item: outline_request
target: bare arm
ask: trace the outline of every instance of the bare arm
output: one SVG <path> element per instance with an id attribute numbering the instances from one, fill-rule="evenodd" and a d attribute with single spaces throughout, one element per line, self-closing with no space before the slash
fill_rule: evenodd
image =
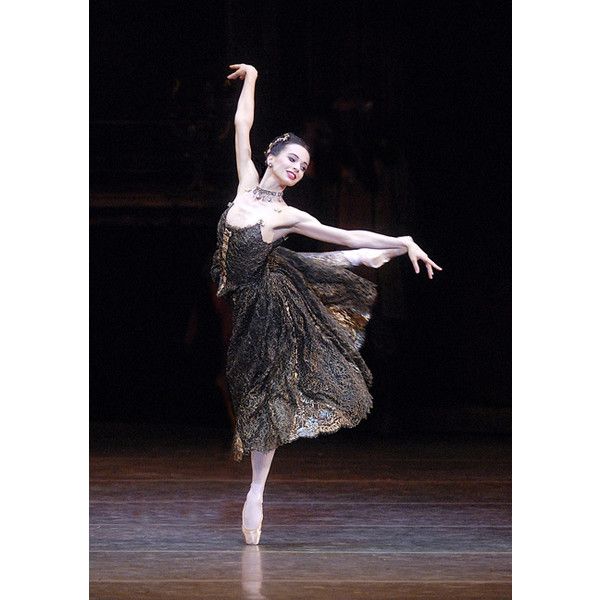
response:
<path id="1" fill-rule="evenodd" d="M 372 248 L 383 249 L 395 248 L 402 249 L 406 252 L 414 242 L 411 236 L 393 237 L 365 230 L 347 230 L 335 227 L 324 225 L 313 216 L 303 211 L 289 207 L 286 211 L 293 222 L 289 227 L 290 233 L 295 233 L 318 240 L 354 248 Z"/>
<path id="2" fill-rule="evenodd" d="M 229 67 L 236 70 L 226 77 L 230 79 L 242 79 L 244 83 L 240 95 L 234 120 L 235 128 L 235 145 L 238 180 L 238 188 L 246 189 L 258 184 L 259 176 L 251 157 L 250 131 L 254 121 L 254 100 L 255 86 L 258 75 L 257 71 L 253 66 L 244 64 L 234 64 Z"/>
<path id="3" fill-rule="evenodd" d="M 433 278 L 433 269 L 442 270 L 442 268 L 430 259 L 426 253 L 415 243 L 411 236 L 392 237 L 365 230 L 348 230 L 324 225 L 311 215 L 303 211 L 290 207 L 286 211 L 286 218 L 292 221 L 288 226 L 290 232 L 295 233 L 318 240 L 358 249 L 363 252 L 361 259 L 357 258 L 361 253 L 350 254 L 346 257 L 349 259 L 353 258 L 363 264 L 369 264 L 362 259 L 372 260 L 379 263 L 379 257 L 376 258 L 376 254 L 369 257 L 367 249 L 389 249 L 389 258 L 402 254 L 407 253 L 416 273 L 420 272 L 418 260 L 422 260 L 425 264 L 429 278 Z"/>

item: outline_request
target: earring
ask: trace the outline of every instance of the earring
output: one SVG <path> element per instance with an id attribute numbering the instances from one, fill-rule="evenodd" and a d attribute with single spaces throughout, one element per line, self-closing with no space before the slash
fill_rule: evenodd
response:
<path id="1" fill-rule="evenodd" d="M 268 168 L 271 168 L 272 166 L 272 165 L 270 162 L 268 165 Z"/>

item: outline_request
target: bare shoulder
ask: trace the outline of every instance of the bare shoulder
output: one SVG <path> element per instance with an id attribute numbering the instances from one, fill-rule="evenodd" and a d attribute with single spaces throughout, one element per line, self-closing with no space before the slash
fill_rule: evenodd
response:
<path id="1" fill-rule="evenodd" d="M 305 219 L 310 218 L 310 215 L 302 210 L 293 206 L 287 205 L 281 213 L 282 217 L 289 225 L 291 227 L 297 223 Z"/>
<path id="2" fill-rule="evenodd" d="M 260 212 L 261 217 L 260 221 L 262 226 L 263 238 L 268 238 L 264 241 L 275 241 L 281 238 L 285 238 L 291 233 L 295 233 L 295 226 L 305 218 L 310 218 L 310 215 L 290 205 L 286 205 L 279 209 L 269 205 L 269 207 Z"/>
<path id="3" fill-rule="evenodd" d="M 230 203 L 230 207 L 227 215 L 227 222 L 234 227 L 245 227 L 260 221 L 264 228 L 273 232 L 276 230 L 287 230 L 292 228 L 296 224 L 310 215 L 289 205 L 285 205 L 280 209 L 276 209 L 274 205 L 268 204 L 261 206 L 252 202 L 252 188 L 246 189 L 240 186 L 234 200 Z M 285 235 L 286 231 L 279 231 L 279 235 Z"/>
<path id="4" fill-rule="evenodd" d="M 281 211 L 280 215 L 281 227 L 287 227 L 292 228 L 297 225 L 304 222 L 318 222 L 317 219 L 308 213 L 290 205 L 288 205 Z"/>
<path id="5" fill-rule="evenodd" d="M 283 236 L 292 233 L 296 233 L 295 229 L 299 224 L 309 222 L 319 223 L 318 221 L 308 213 L 292 206 L 287 205 L 281 209 L 275 211 L 271 210 L 269 215 L 266 220 L 267 227 L 278 232 L 276 235 Z"/>
<path id="6" fill-rule="evenodd" d="M 288 227 L 288 232 L 302 235 L 314 239 L 330 243 L 348 246 L 352 246 L 349 231 L 323 224 L 315 217 L 304 211 L 295 209 L 289 213 L 289 220 L 291 224 Z"/>

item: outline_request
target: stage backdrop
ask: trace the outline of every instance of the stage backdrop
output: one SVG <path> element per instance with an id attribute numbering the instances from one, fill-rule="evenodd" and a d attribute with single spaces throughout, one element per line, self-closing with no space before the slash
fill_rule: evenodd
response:
<path id="1" fill-rule="evenodd" d="M 329 224 L 396 235 L 410 234 L 444 270 L 432 280 L 414 274 L 405 256 L 376 271 L 359 271 L 378 283 L 380 295 L 363 352 L 374 373 L 375 406 L 371 417 L 359 427 L 390 433 L 412 431 L 508 431 L 510 427 L 511 290 L 510 117 L 510 4 L 478 2 L 306 2 L 294 7 L 279 2 L 241 3 L 226 1 L 144 3 L 97 0 L 90 6 L 90 174 L 91 196 L 90 255 L 90 409 L 93 422 L 175 422 L 228 428 L 231 418 L 222 379 L 228 308 L 216 300 L 208 274 L 218 217 L 236 188 L 232 124 L 240 84 L 225 81 L 230 62 L 249 62 L 259 69 L 253 139 L 257 167 L 262 167 L 262 151 L 273 137 L 287 130 L 301 134 L 312 146 L 313 165 L 300 187 L 285 198 Z M 307 239 L 290 238 L 290 248 L 324 250 L 330 247 Z"/>

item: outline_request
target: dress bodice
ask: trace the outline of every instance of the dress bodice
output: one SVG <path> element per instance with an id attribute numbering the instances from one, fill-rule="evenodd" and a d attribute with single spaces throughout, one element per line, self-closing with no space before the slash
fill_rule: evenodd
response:
<path id="1" fill-rule="evenodd" d="M 262 219 L 251 225 L 239 227 L 227 224 L 226 216 L 234 202 L 230 202 L 220 218 L 217 229 L 217 246 L 213 258 L 211 273 L 214 280 L 218 282 L 217 296 L 222 296 L 242 286 L 260 282 L 268 268 L 268 257 L 275 248 L 282 244 L 286 238 L 282 238 L 269 243 L 263 240 L 261 230 L 264 224 Z"/>

